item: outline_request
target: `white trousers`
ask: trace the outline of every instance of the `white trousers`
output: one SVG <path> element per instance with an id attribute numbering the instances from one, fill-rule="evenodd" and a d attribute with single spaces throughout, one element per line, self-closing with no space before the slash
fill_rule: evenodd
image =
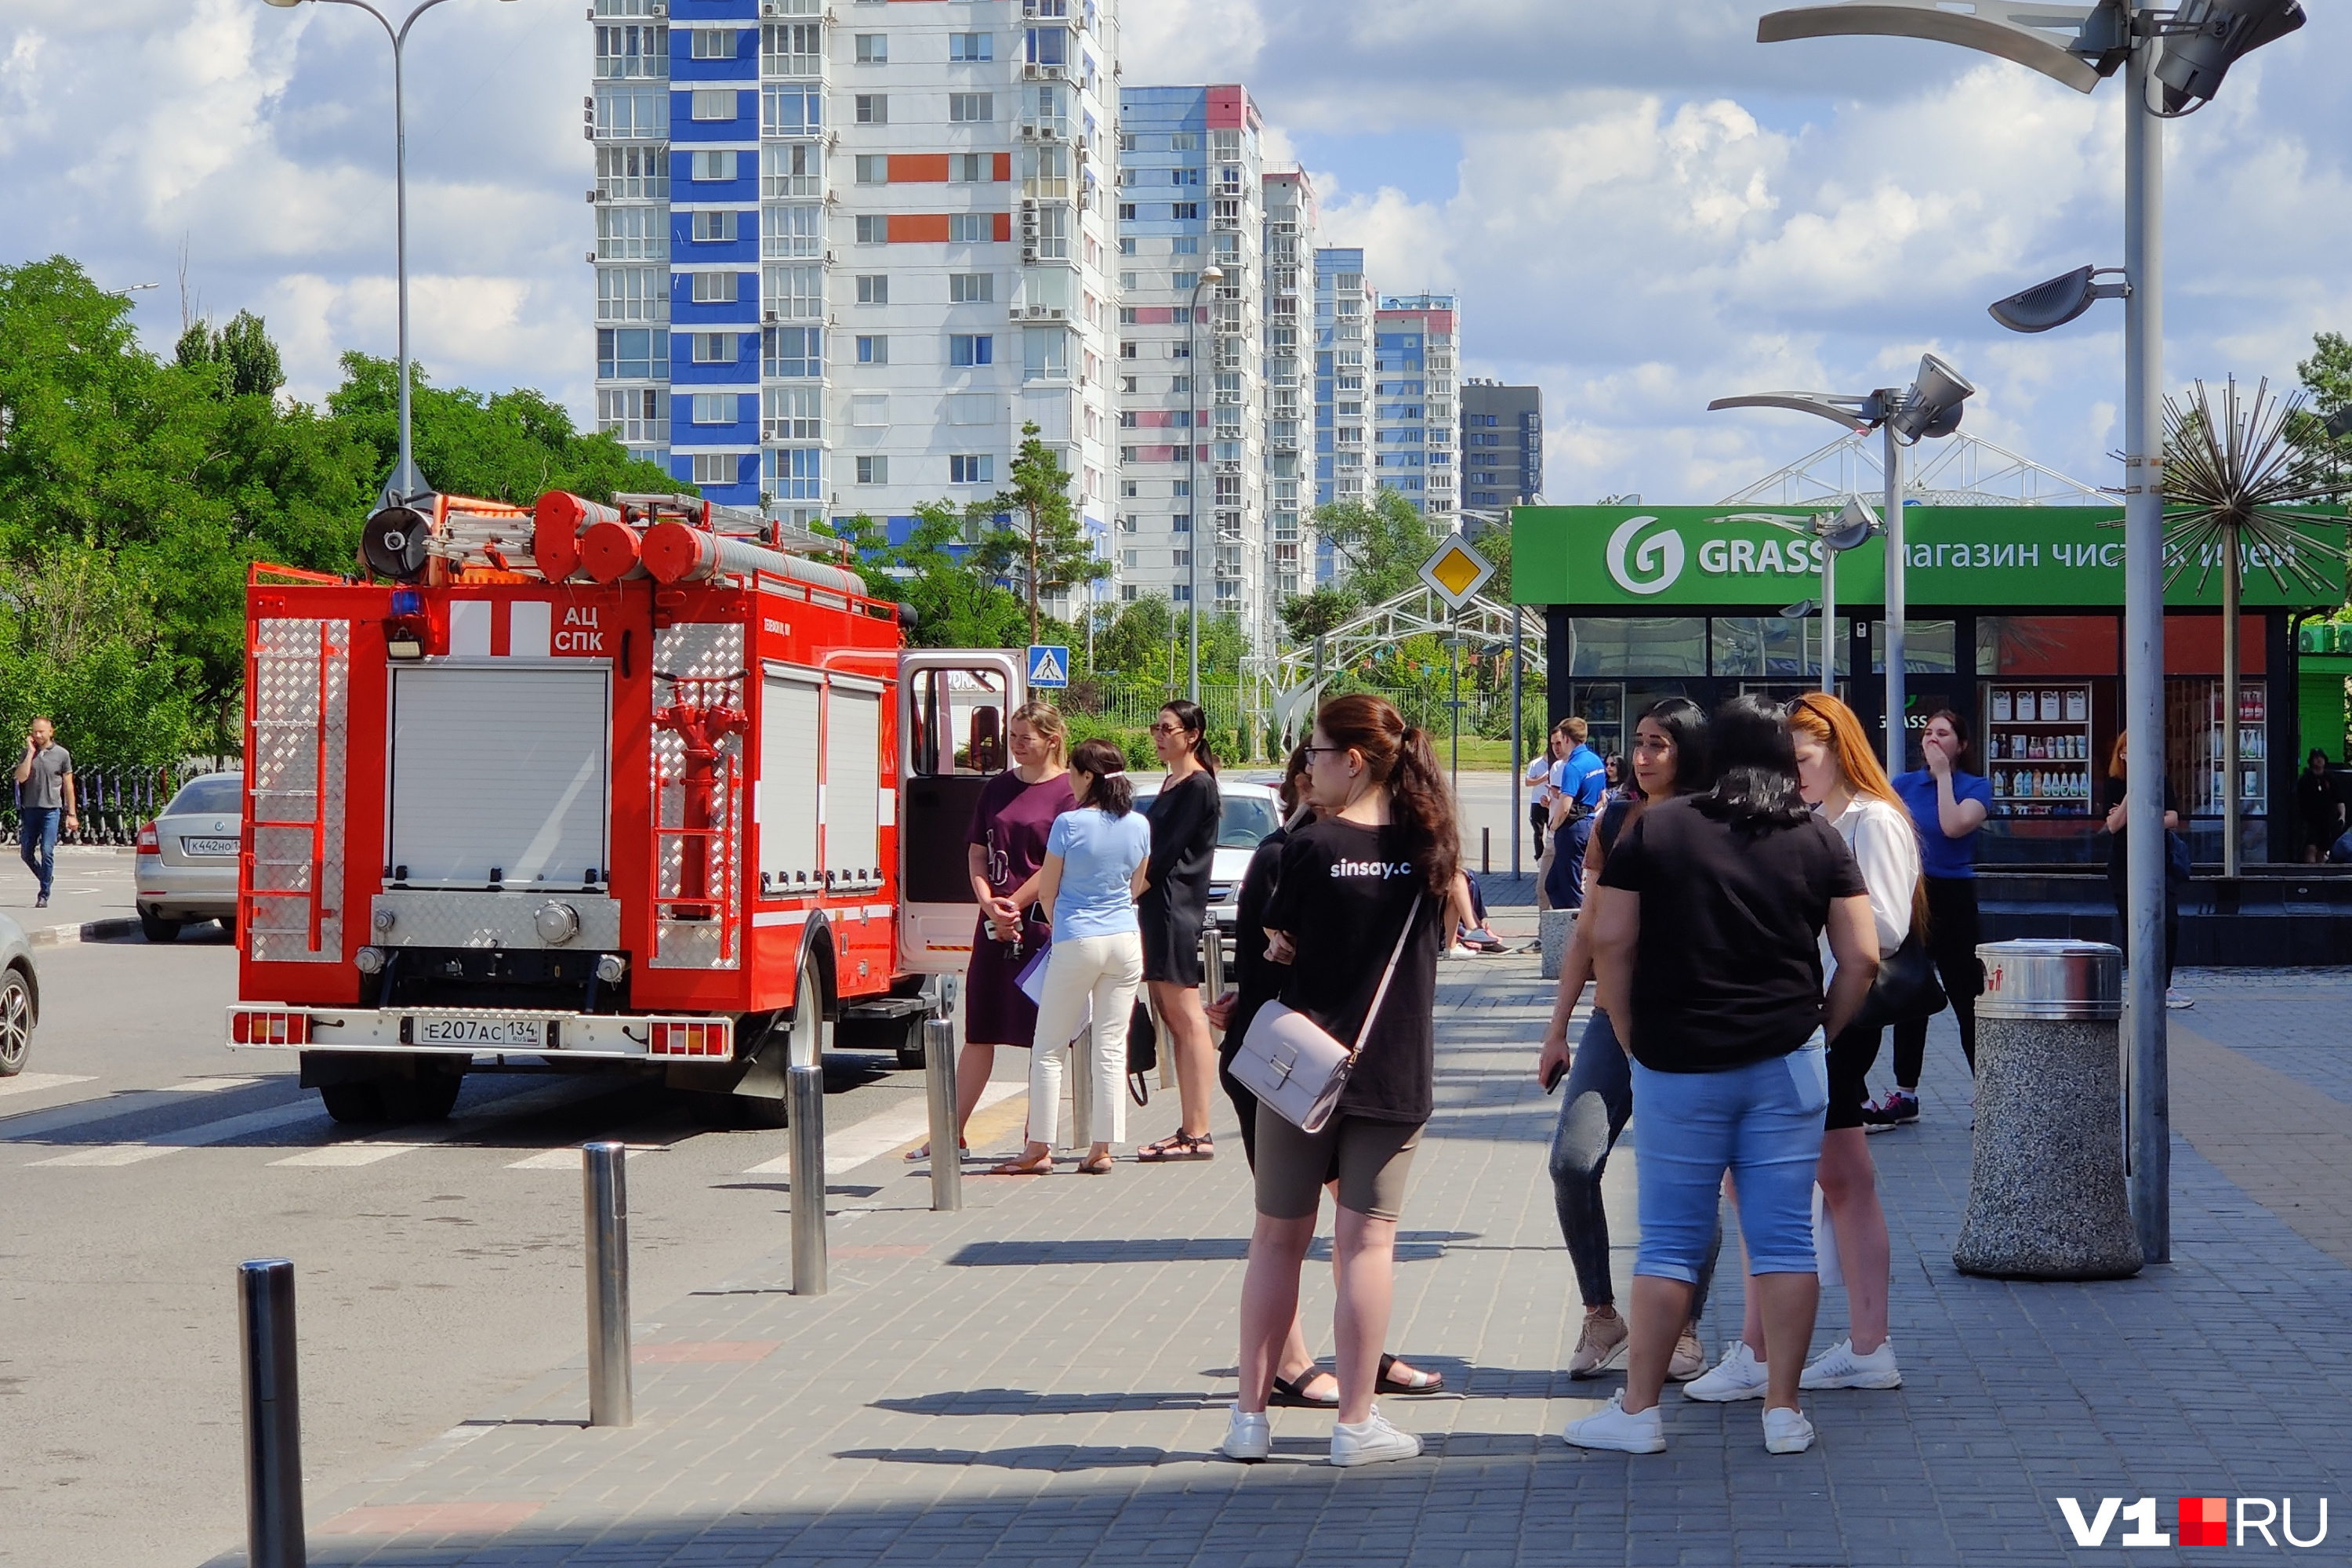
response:
<path id="1" fill-rule="evenodd" d="M 1142 950 L 1139 932 L 1128 931 L 1099 937 L 1055 940 L 1050 951 L 1032 1051 L 1027 1137 L 1031 1142 L 1055 1145 L 1065 1045 L 1091 1052 L 1091 1072 L 1081 1076 L 1081 1088 L 1090 1089 L 1087 1129 L 1093 1141 L 1118 1144 L 1125 1139 L 1127 1038 L 1132 1006 L 1142 978 Z M 1089 1005 L 1094 1026 L 1087 1028 Z"/>

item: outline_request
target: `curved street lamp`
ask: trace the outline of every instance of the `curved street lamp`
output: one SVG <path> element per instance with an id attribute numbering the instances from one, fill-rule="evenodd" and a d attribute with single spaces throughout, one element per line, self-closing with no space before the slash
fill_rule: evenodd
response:
<path id="1" fill-rule="evenodd" d="M 1845 0 L 1770 13 L 1759 21 L 1759 43 L 1835 36 L 1911 37 L 1955 44 L 2017 62 L 2085 93 L 2128 63 L 2125 154 L 2126 218 L 2126 700 L 2129 774 L 2144 784 L 2128 795 L 2126 1018 L 2130 1040 L 2128 1169 L 2132 1206 L 2144 1258 L 2151 1263 L 2169 1260 L 2169 1126 L 2161 953 L 2166 842 L 2161 825 L 2163 762 L 2161 289 L 2162 121 L 2192 112 L 2215 96 L 2229 68 L 2244 55 L 2304 26 L 2299 0 L 2183 0 L 2168 10 L 2131 0 L 1958 9 L 1936 0 Z M 2002 302 L 2028 320 L 2039 319 L 2025 300 L 2038 289 Z M 2060 324 L 2074 300 L 2062 297 L 2049 326 Z"/>
<path id="2" fill-rule="evenodd" d="M 364 10 L 383 26 L 393 49 L 395 125 L 395 242 L 397 281 L 397 399 L 398 458 L 377 499 L 376 510 L 407 502 L 432 493 L 415 464 L 412 438 L 407 272 L 405 256 L 404 52 L 407 33 L 420 16 L 443 0 L 422 0 L 395 28 L 389 17 L 366 0 L 326 0 Z M 307 0 L 265 0 L 271 6 L 291 10 Z"/>

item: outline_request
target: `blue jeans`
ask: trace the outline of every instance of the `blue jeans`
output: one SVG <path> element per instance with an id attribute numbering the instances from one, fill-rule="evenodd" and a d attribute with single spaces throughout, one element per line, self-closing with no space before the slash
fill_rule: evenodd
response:
<path id="1" fill-rule="evenodd" d="M 1586 1307 L 1614 1305 L 1610 1234 L 1600 1185 L 1609 1155 L 1622 1131 L 1634 1106 L 1632 1065 L 1622 1048 L 1607 1013 L 1595 1009 L 1572 1059 L 1549 1152 L 1549 1164 L 1559 1224 Z M 1688 1315 L 1695 1321 L 1704 1311 L 1723 1235 L 1718 1214 Z"/>
<path id="2" fill-rule="evenodd" d="M 1815 1271 L 1811 1207 L 1828 1099 L 1825 1048 L 1818 1031 L 1798 1050 L 1734 1069 L 1710 1073 L 1667 1073 L 1633 1064 L 1633 1089 L 1643 1113 L 1636 1125 L 1642 1237 L 1634 1273 L 1695 1283 L 1716 1223 L 1721 1183 L 1727 1170 L 1736 1175 L 1739 1216 L 1752 1274 Z"/>
<path id="3" fill-rule="evenodd" d="M 54 876 L 56 848 L 59 834 L 62 814 L 61 807 L 20 807 L 20 852 L 23 861 L 37 879 L 39 895 L 45 899 L 51 893 Z"/>

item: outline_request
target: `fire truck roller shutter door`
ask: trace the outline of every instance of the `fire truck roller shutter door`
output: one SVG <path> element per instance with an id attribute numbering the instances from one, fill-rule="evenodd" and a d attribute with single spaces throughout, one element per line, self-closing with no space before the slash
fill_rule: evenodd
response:
<path id="1" fill-rule="evenodd" d="M 394 668 L 387 861 L 406 868 L 409 885 L 465 888 L 582 887 L 589 871 L 609 866 L 610 673 L 602 667 L 564 660 L 547 665 L 502 660 Z"/>
<path id="2" fill-rule="evenodd" d="M 884 689 L 879 683 L 836 676 L 829 678 L 826 699 L 824 819 L 826 868 L 835 886 L 866 887 L 879 883 L 880 702 Z"/>
<path id="3" fill-rule="evenodd" d="M 809 892 L 823 887 L 818 835 L 818 777 L 814 763 L 819 754 L 822 673 L 770 664 L 764 668 L 758 804 L 761 891 L 771 898 Z"/>

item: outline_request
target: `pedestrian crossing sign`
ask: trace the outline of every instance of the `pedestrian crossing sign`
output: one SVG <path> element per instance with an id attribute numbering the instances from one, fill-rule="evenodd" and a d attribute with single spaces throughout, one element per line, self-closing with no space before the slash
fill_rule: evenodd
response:
<path id="1" fill-rule="evenodd" d="M 1066 688 L 1068 684 L 1068 647 L 1057 645 L 1029 645 L 1027 648 L 1027 684 L 1034 688 Z"/>

